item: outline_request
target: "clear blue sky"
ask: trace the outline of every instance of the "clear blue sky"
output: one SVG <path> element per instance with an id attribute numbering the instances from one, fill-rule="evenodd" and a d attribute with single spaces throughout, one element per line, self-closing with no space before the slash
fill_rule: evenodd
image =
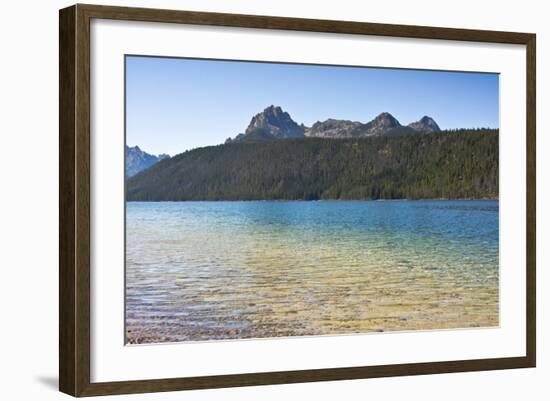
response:
<path id="1" fill-rule="evenodd" d="M 367 122 L 383 111 L 389 112 L 404 125 L 429 115 L 443 128 L 499 127 L 499 74 L 469 73 L 306 65 L 182 59 L 128 56 L 126 62 L 127 145 L 137 145 L 145 151 L 153 154 L 166 153 L 174 155 L 196 147 L 219 144 L 245 130 L 253 116 L 271 104 L 281 106 L 297 122 L 308 126 L 328 118 L 344 119 Z"/>

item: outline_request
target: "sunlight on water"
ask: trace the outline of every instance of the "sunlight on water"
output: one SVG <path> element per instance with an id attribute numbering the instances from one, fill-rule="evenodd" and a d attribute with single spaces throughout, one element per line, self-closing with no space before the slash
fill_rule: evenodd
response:
<path id="1" fill-rule="evenodd" d="M 127 341 L 133 343 L 337 334 L 381 331 L 498 326 L 498 201 L 325 201 L 321 202 L 178 202 L 144 203 L 127 203 L 126 300 Z"/>

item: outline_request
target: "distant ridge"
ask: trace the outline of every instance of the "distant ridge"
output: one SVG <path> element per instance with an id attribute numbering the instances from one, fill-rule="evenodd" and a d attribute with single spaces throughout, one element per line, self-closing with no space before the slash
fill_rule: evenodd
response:
<path id="1" fill-rule="evenodd" d="M 171 157 L 166 154 L 161 154 L 157 156 L 148 153 L 141 150 L 138 146 L 130 147 L 126 145 L 126 176 L 130 177 L 151 166 L 162 160 Z"/>
<path id="2" fill-rule="evenodd" d="M 429 133 L 441 131 L 438 125 L 431 117 L 425 116 L 418 121 L 403 127 L 394 116 L 387 112 L 383 112 L 367 123 L 347 120 L 328 119 L 324 121 L 318 121 L 309 127 L 296 123 L 291 117 L 289 113 L 284 111 L 280 106 L 271 105 L 253 117 L 246 130 L 234 138 L 228 138 L 225 143 L 245 142 L 307 137 L 344 139 L 342 138 L 356 138 L 387 135 L 399 135 L 421 133 Z"/>

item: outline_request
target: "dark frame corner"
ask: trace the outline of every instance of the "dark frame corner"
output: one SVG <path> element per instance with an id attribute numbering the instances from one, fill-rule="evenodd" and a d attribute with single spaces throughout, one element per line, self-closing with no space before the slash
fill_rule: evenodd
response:
<path id="1" fill-rule="evenodd" d="M 86 396 L 275 384 L 473 371 L 536 367 L 536 268 L 535 264 L 536 240 L 536 164 L 536 34 L 504 32 L 322 20 L 229 14 L 102 6 L 78 4 L 61 10 L 59 14 L 59 122 L 60 126 L 59 141 L 60 160 L 59 171 L 59 275 L 59 391 L 75 396 Z M 90 376 L 90 105 L 90 22 L 92 18 L 221 26 L 400 37 L 516 44 L 526 46 L 527 86 L 527 199 L 526 322 L 526 356 L 519 357 L 324 369 L 149 380 L 91 383 Z"/>

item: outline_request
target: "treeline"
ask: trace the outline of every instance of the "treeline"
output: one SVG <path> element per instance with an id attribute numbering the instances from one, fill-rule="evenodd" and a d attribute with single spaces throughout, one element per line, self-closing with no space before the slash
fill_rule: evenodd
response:
<path id="1" fill-rule="evenodd" d="M 498 130 L 479 129 L 475 130 L 457 130 L 437 133 L 400 136 L 381 136 L 356 139 L 332 139 L 306 138 L 246 143 L 235 143 L 195 149 L 162 161 L 130 178 L 127 183 L 127 201 L 237 200 L 307 200 L 330 199 L 415 199 L 438 198 L 450 199 L 473 198 L 498 198 Z"/>

